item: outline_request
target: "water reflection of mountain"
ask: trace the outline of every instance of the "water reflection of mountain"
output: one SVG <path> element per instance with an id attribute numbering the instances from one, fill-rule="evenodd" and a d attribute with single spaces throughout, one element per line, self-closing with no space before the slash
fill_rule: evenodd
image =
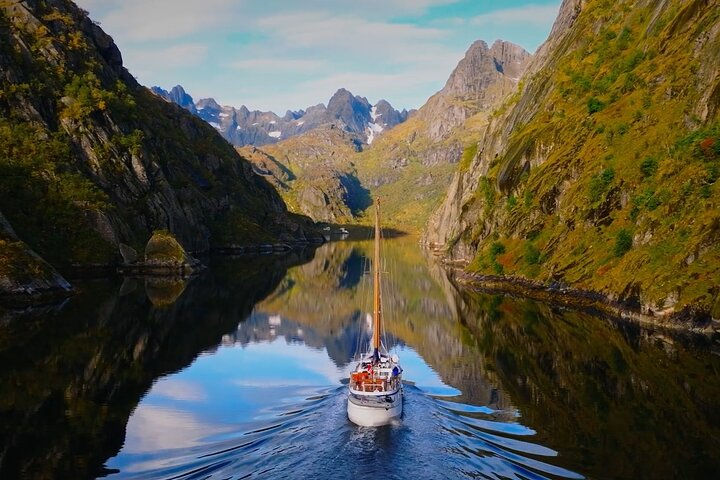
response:
<path id="1" fill-rule="evenodd" d="M 371 335 L 371 330 L 368 324 L 360 319 L 354 319 L 347 327 L 335 332 L 330 336 L 307 325 L 299 323 L 277 315 L 272 315 L 262 312 L 255 312 L 248 319 L 239 324 L 236 331 L 223 336 L 222 345 L 246 345 L 259 342 L 272 341 L 279 337 L 283 337 L 288 343 L 302 343 L 310 347 L 326 351 L 331 360 L 339 367 L 345 366 L 354 358 L 359 346 L 369 343 Z M 387 336 L 387 346 L 391 348 L 401 343 L 391 335 Z"/>
<path id="2" fill-rule="evenodd" d="M 128 416 L 156 378 L 188 366 L 199 353 L 224 342 L 245 344 L 280 337 L 327 351 L 337 366 L 345 365 L 355 352 L 357 336 L 369 335 L 365 316 L 369 306 L 368 288 L 361 279 L 370 243 L 334 243 L 304 257 L 215 258 L 209 271 L 187 284 L 105 281 L 84 283 L 82 292 L 59 307 L 0 316 L 0 478 L 87 478 L 98 474 L 106 459 L 115 454 L 123 443 Z M 387 328 L 392 338 L 415 349 L 446 383 L 462 390 L 461 402 L 519 412 L 523 424 L 539 432 L 533 441 L 560 451 L 557 464 L 599 478 L 718 478 L 720 462 L 720 356 L 709 354 L 706 347 L 679 342 L 670 336 L 524 300 L 462 292 L 455 287 L 451 275 L 430 263 L 412 240 L 400 239 L 385 242 Z"/>
<path id="3" fill-rule="evenodd" d="M 445 382 L 463 391 L 460 399 L 501 409 L 512 408 L 505 396 L 488 374 L 482 356 L 475 355 L 475 348 L 464 335 L 452 302 L 445 289 L 447 280 L 445 272 L 436 265 L 428 262 L 424 252 L 412 238 L 401 238 L 383 242 L 383 303 L 387 333 L 399 342 L 411 345 Z M 285 321 L 296 322 L 303 330 L 312 331 L 317 337 L 317 345 L 326 347 L 336 364 L 345 366 L 357 347 L 357 336 L 363 333 L 369 342 L 369 330 L 364 330 L 366 312 L 371 311 L 371 288 L 368 276 L 362 276 L 370 268 L 371 242 L 339 242 L 322 246 L 310 263 L 290 270 L 278 290 L 258 305 L 257 310 L 269 316 L 279 316 Z"/>
<path id="4" fill-rule="evenodd" d="M 187 366 L 201 352 L 218 344 L 224 334 L 234 331 L 239 323 L 250 314 L 255 303 L 276 289 L 290 264 L 306 261 L 307 256 L 268 257 L 255 261 L 240 257 L 219 259 L 210 271 L 186 285 L 152 283 L 147 289 L 144 281 L 132 281 L 123 285 L 115 280 L 84 283 L 81 292 L 60 307 L 21 313 L 3 313 L 0 325 L 0 478 L 90 478 L 98 475 L 106 459 L 116 453 L 123 444 L 126 424 L 131 412 L 156 378 Z"/>
<path id="5" fill-rule="evenodd" d="M 426 260 L 421 250 L 404 239 L 387 242 L 384 254 L 388 260 L 385 295 L 388 331 L 417 351 L 445 382 L 463 391 L 459 401 L 506 410 L 517 409 L 524 424 L 538 431 L 537 441 L 561 452 L 559 464 L 597 478 L 664 478 L 669 477 L 715 478 L 720 468 L 720 357 L 709 354 L 707 348 L 624 322 L 615 322 L 522 299 L 465 292 L 457 288 L 450 273 Z M 348 332 L 334 358 L 348 358 L 353 344 L 349 339 L 353 326 L 363 322 L 357 313 L 367 311 L 362 282 L 342 287 L 348 258 L 369 255 L 370 244 L 333 244 L 319 250 L 311 263 L 288 271 L 288 288 L 275 293 L 256 308 L 268 318 L 277 314 L 292 327 L 315 332 L 317 345 L 325 345 L 340 332 Z"/>
<path id="6" fill-rule="evenodd" d="M 552 307 L 527 300 L 455 291 L 455 301 L 471 340 L 477 347 L 476 352 L 519 409 L 524 424 L 537 430 L 539 442 L 562 452 L 562 466 L 585 472 L 592 478 L 717 478 L 720 466 L 720 358 L 697 344 L 686 345 L 662 333 L 649 331 L 625 322 L 616 323 L 580 313 Z"/>

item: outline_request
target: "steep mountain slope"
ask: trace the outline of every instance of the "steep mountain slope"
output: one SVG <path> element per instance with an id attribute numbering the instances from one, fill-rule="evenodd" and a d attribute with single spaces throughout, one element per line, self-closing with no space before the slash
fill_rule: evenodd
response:
<path id="1" fill-rule="evenodd" d="M 306 215 L 316 221 L 338 223 L 352 222 L 370 203 L 368 192 L 359 182 L 354 164 L 360 157 L 362 141 L 359 136 L 333 126 L 317 128 L 298 136 L 273 145 L 267 145 L 260 149 L 248 146 L 240 148 L 239 152 L 253 163 L 256 173 L 264 176 L 277 188 L 292 211 Z"/>
<path id="2" fill-rule="evenodd" d="M 328 107 L 336 118 L 343 118 L 342 129 L 324 127 L 274 145 L 261 147 L 264 155 L 255 154 L 257 171 L 274 178 L 286 201 L 298 211 L 316 220 L 338 222 L 365 221 L 364 210 L 371 204 L 370 195 L 382 197 L 385 213 L 397 228 L 419 232 L 446 191 L 459 160 L 474 154 L 474 141 L 467 139 L 483 134 L 489 115 L 501 106 L 503 101 L 517 89 L 518 79 L 532 56 L 520 47 L 507 42 L 497 41 L 490 47 L 482 40 L 471 46 L 448 80 L 444 88 L 436 94 L 415 114 L 400 124 L 404 117 L 383 101 L 372 107 L 365 101 L 341 89 L 331 100 Z M 367 139 L 355 133 L 367 120 L 368 111 L 372 121 Z M 283 179 L 287 172 L 278 171 L 274 162 L 280 162 L 285 170 L 293 173 L 293 180 Z M 375 140 L 369 147 L 363 143 Z M 252 151 L 240 150 L 246 156 Z"/>
<path id="3" fill-rule="evenodd" d="M 69 0 L 17 1 L 0 3 L 0 178 L 0 203 L 4 215 L 22 240 L 54 265 L 87 264 L 107 264 L 114 260 L 119 242 L 141 247 L 155 228 L 169 228 L 189 250 L 207 250 L 211 244 L 256 243 L 281 238 L 289 240 L 305 238 L 302 225 L 307 220 L 291 218 L 279 196 L 210 126 L 180 108 L 161 100 L 137 83 L 122 65 L 121 54 L 111 39 Z"/>
<path id="4" fill-rule="evenodd" d="M 463 158 L 474 155 L 476 142 L 472 139 L 481 136 L 491 113 L 500 107 L 505 99 L 517 90 L 518 81 L 532 56 L 517 45 L 498 40 L 490 47 L 483 41 L 474 42 L 452 73 L 443 89 L 431 97 L 421 109 L 405 123 L 396 127 L 378 139 L 363 155 L 357 163 L 358 173 L 362 183 L 384 199 L 385 208 L 395 221 L 411 229 L 421 230 L 433 209 L 437 207 L 450 182 L 457 163 Z"/>
<path id="5" fill-rule="evenodd" d="M 342 87 L 330 99 L 327 106 L 320 104 L 295 112 L 288 110 L 283 118 L 272 112 L 251 111 L 244 106 L 237 109 L 230 106 L 221 106 L 212 98 L 195 101 L 179 85 L 168 92 L 157 86 L 150 89 L 156 94 L 170 102 L 176 103 L 209 123 L 215 128 L 232 144 L 238 146 L 252 145 L 259 146 L 276 143 L 318 128 L 333 125 L 358 136 L 362 142 L 370 144 L 383 131 L 405 121 L 412 112 L 395 110 L 387 101 L 381 100 L 373 107 L 366 98 L 354 95 Z"/>
<path id="6" fill-rule="evenodd" d="M 452 259 L 469 262 L 472 271 L 510 274 L 589 289 L 641 307 L 646 312 L 707 312 L 720 319 L 720 195 L 716 181 L 720 175 L 720 6 L 717 0 L 646 1 L 565 0 L 549 39 L 536 55 L 524 78 L 522 90 L 492 119 L 486 135 L 478 137 L 478 153 L 457 172 L 445 201 L 428 227 L 427 241 L 445 248 Z"/>

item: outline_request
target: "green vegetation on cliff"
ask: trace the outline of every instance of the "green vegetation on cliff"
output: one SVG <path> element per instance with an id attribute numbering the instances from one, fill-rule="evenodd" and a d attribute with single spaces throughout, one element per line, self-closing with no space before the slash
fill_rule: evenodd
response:
<path id="1" fill-rule="evenodd" d="M 459 179 L 463 196 L 461 212 L 450 213 L 450 198 L 442 211 L 455 220 L 435 222 L 449 232 L 446 241 L 458 256 L 474 255 L 471 270 L 524 276 L 547 281 L 560 280 L 580 288 L 600 291 L 613 297 L 640 303 L 646 309 L 656 311 L 694 306 L 720 317 L 720 196 L 717 180 L 720 175 L 720 85 L 717 74 L 720 46 L 719 24 L 720 10 L 716 2 L 640 2 L 598 0 L 585 2 L 567 2 L 565 14 L 580 12 L 567 29 L 554 31 L 541 58 L 531 69 L 518 102 L 496 120 L 483 142 L 491 148 L 468 168 L 472 171 Z M 503 245 L 504 253 L 492 254 L 495 244 Z M 460 230 L 457 223 L 471 225 Z"/>
<path id="2" fill-rule="evenodd" d="M 41 256 L 58 266 L 114 263 L 118 259 L 117 246 L 121 242 L 141 249 L 155 229 L 169 228 L 186 250 L 207 250 L 211 245 L 248 244 L 270 241 L 304 239 L 308 220 L 289 214 L 277 193 L 262 179 L 252 173 L 252 168 L 213 128 L 187 112 L 160 99 L 136 82 L 122 65 L 121 54 L 111 39 L 70 0 L 48 1 L 40 0 L 32 2 L 0 1 L 0 127 L 0 206 L 19 237 Z"/>

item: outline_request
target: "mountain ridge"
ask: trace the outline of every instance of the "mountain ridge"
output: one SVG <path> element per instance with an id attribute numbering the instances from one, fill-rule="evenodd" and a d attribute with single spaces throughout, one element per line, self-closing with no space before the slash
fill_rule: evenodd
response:
<path id="1" fill-rule="evenodd" d="M 157 86 L 152 87 L 151 91 L 166 100 L 177 104 L 211 124 L 217 130 L 233 145 L 242 147 L 246 145 L 261 146 L 285 140 L 323 126 L 334 125 L 356 135 L 364 144 L 371 144 L 380 133 L 406 121 L 415 111 L 395 110 L 389 102 L 382 99 L 372 106 L 365 97 L 356 96 L 344 88 L 339 88 L 332 96 L 326 105 L 322 103 L 297 111 L 287 110 L 283 117 L 273 112 L 251 111 L 244 105 L 238 108 L 220 105 L 212 98 L 194 100 L 187 94 L 182 86 L 178 85 L 167 91 Z"/>
<path id="2" fill-rule="evenodd" d="M 517 90 L 518 78 L 531 56 L 520 47 L 498 39 L 490 48 L 484 41 L 475 41 L 449 77 L 444 88 L 430 98 L 417 113 L 388 130 L 377 128 L 378 137 L 368 146 L 358 134 L 327 125 L 271 145 L 240 149 L 241 153 L 253 161 L 258 172 L 279 188 L 285 200 L 293 210 L 324 222 L 365 222 L 364 209 L 370 205 L 370 195 L 382 197 L 385 211 L 399 227 L 414 231 L 419 231 L 452 178 L 452 173 L 468 145 L 464 138 L 468 133 L 485 129 L 486 119 L 506 97 Z M 344 110 L 346 118 L 358 112 L 359 126 L 366 122 L 368 111 L 374 124 L 383 127 L 381 121 L 389 119 L 393 124 L 398 112 L 382 100 L 372 107 L 363 97 L 355 97 L 345 89 L 339 89 L 329 104 L 329 109 Z"/>

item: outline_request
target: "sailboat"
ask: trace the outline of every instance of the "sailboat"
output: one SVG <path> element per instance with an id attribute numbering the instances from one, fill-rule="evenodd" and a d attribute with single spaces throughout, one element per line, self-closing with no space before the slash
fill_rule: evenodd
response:
<path id="1" fill-rule="evenodd" d="M 373 322 L 372 339 L 369 351 L 362 354 L 360 360 L 351 374 L 348 386 L 348 400 L 347 407 L 349 420 L 357 425 L 370 427 L 388 424 L 402 415 L 403 396 L 401 375 L 402 369 L 397 355 L 389 355 L 382 344 L 381 339 L 382 320 L 380 254 L 380 206 L 377 200 L 376 207 L 373 270 Z"/>

